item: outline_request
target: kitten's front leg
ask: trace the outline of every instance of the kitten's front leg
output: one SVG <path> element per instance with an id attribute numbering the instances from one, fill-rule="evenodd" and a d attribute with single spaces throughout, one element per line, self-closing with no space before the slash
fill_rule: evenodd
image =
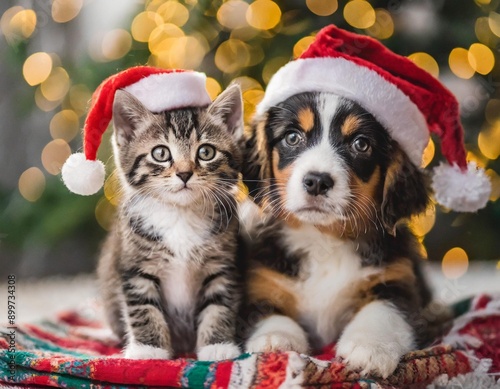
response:
<path id="1" fill-rule="evenodd" d="M 241 298 L 241 291 L 233 285 L 234 280 L 229 280 L 224 275 L 217 279 L 213 279 L 211 283 L 204 288 L 198 309 L 197 332 L 197 355 L 199 360 L 223 360 L 235 358 L 241 354 L 240 350 L 235 342 L 236 322 L 237 315 Z"/>
<path id="2" fill-rule="evenodd" d="M 145 273 L 140 269 L 136 268 L 130 268 L 122 274 L 124 299 L 125 301 L 124 311 L 125 321 L 127 325 L 127 345 L 124 351 L 125 358 L 136 359 L 170 359 L 173 354 L 171 345 L 170 332 L 163 313 L 165 313 L 160 293 L 160 281 L 156 276 Z"/>

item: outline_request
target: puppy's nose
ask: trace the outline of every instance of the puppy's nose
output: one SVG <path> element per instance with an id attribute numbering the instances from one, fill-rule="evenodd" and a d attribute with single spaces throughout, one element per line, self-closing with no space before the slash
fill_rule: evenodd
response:
<path id="1" fill-rule="evenodd" d="M 328 173 L 310 172 L 304 176 L 303 183 L 304 187 L 308 194 L 315 196 L 321 195 L 325 195 L 329 189 L 333 188 L 334 182 L 331 176 Z"/>
<path id="2" fill-rule="evenodd" d="M 176 174 L 184 183 L 188 183 L 187 182 L 193 174 L 194 173 L 190 171 L 186 171 L 184 172 L 177 172 Z"/>

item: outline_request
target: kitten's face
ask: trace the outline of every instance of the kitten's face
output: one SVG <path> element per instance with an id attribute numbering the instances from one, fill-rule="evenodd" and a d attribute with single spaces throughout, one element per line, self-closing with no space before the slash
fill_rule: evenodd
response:
<path id="1" fill-rule="evenodd" d="M 231 190 L 235 193 L 241 164 L 241 155 L 237 143 L 242 131 L 242 116 L 241 93 L 239 87 L 232 86 L 207 108 L 197 108 L 179 109 L 156 114 L 151 113 L 133 96 L 123 91 L 117 91 L 114 106 L 114 123 L 115 131 L 114 144 L 116 164 L 126 186 L 132 191 L 150 195 L 162 201 L 184 206 L 214 200 L 214 196 L 223 197 L 231 196 Z"/>

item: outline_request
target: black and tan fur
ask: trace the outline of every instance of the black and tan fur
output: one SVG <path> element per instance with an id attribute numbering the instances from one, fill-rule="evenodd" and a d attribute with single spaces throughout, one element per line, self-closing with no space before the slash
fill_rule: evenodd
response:
<path id="1" fill-rule="evenodd" d="M 253 227 L 254 234 L 250 243 L 248 290 L 249 304 L 248 322 L 252 328 L 246 347 L 248 351 L 290 350 L 305 352 L 320 348 L 338 340 L 337 354 L 365 373 L 386 376 L 393 371 L 401 355 L 412 347 L 425 342 L 427 324 L 423 316 L 424 308 L 430 301 L 431 295 L 420 269 L 422 254 L 421 246 L 404 221 L 408 218 L 425 210 L 429 200 L 427 178 L 422 171 L 413 165 L 399 146 L 375 118 L 355 102 L 326 93 L 303 93 L 291 97 L 269 110 L 254 122 L 246 143 L 247 162 L 243 176 L 260 209 L 261 217 Z M 387 319 L 376 314 L 380 307 L 394 317 L 395 328 L 378 328 Z M 308 171 L 304 164 L 325 167 L 322 171 Z M 400 334 L 401 343 L 390 346 L 392 337 L 397 343 Z M 401 323 L 401 335 L 396 323 Z M 331 162 L 320 162 L 330 157 Z M 365 329 L 361 321 L 367 321 Z"/>
<path id="2" fill-rule="evenodd" d="M 125 344 L 125 356 L 131 358 L 169 358 L 180 354 L 197 352 L 200 359 L 222 359 L 236 357 L 239 353 L 235 340 L 236 316 L 242 298 L 241 275 L 237 260 L 239 222 L 236 213 L 237 184 L 242 162 L 241 150 L 236 144 L 242 132 L 242 110 L 241 93 L 238 86 L 231 86 L 208 107 L 179 109 L 153 114 L 131 95 L 124 91 L 116 92 L 113 110 L 115 160 L 122 188 L 118 217 L 101 253 L 98 272 L 104 304 L 110 326 Z M 202 160 L 203 155 L 211 157 L 211 151 L 216 151 L 212 159 Z"/>

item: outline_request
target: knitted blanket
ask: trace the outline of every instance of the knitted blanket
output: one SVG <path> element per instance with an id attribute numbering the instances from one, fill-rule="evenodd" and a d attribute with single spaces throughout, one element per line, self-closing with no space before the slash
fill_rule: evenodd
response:
<path id="1" fill-rule="evenodd" d="M 329 351 L 320 355 L 308 356 L 292 352 L 282 353 L 245 354 L 233 360 L 218 362 L 201 362 L 191 358 L 171 360 L 129 360 L 122 358 L 116 342 L 102 327 L 94 306 L 88 306 L 77 311 L 61 313 L 57 318 L 34 323 L 0 328 L 0 385 L 22 385 L 29 387 L 98 388 L 142 388 L 147 387 L 164 388 L 168 387 L 185 388 L 268 388 L 279 387 L 362 388 L 424 388 L 429 385 L 433 388 L 458 387 L 500 387 L 500 379 L 500 296 L 481 295 L 460 304 L 462 313 L 456 317 L 453 327 L 443 339 L 436 340 L 436 344 L 426 349 L 413 351 L 404 356 L 395 372 L 386 379 L 360 377 L 358 373 L 350 370 Z M 468 380 L 473 383 L 468 386 L 462 384 Z M 456 379 L 459 386 L 453 386 Z M 488 381 L 491 385 L 479 383 Z"/>

